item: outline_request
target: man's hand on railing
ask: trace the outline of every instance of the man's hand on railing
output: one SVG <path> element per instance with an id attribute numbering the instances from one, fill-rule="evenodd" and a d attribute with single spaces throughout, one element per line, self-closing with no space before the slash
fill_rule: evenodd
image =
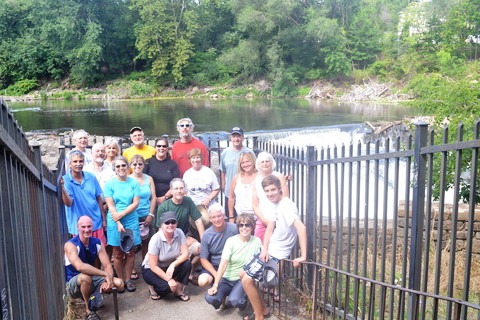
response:
<path id="1" fill-rule="evenodd" d="M 298 268 L 299 267 L 301 263 L 306 261 L 306 258 L 304 257 L 298 257 L 293 260 L 293 264 L 294 268 Z"/>

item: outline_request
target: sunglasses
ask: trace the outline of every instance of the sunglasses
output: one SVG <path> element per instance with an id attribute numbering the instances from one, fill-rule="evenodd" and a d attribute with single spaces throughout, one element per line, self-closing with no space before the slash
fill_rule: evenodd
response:
<path id="1" fill-rule="evenodd" d="M 168 148 L 168 146 L 166 145 L 156 145 L 157 148 Z"/>
<path id="2" fill-rule="evenodd" d="M 187 127 L 187 128 L 191 126 L 190 124 L 180 124 L 177 126 L 184 128 L 182 127 Z"/>
<path id="3" fill-rule="evenodd" d="M 247 223 L 245 224 L 241 223 L 237 225 L 239 226 L 237 227 L 241 228 L 243 227 L 250 228 L 253 226 L 251 224 Z"/>
<path id="4" fill-rule="evenodd" d="M 122 164 L 120 165 L 115 165 L 115 168 L 124 168 L 128 166 L 126 164 Z"/>
<path id="5" fill-rule="evenodd" d="M 138 166 L 140 167 L 144 165 L 143 163 L 132 163 L 134 164 L 130 164 L 135 167 Z"/>
<path id="6" fill-rule="evenodd" d="M 172 225 L 177 223 L 177 221 L 175 220 L 169 220 L 163 223 L 166 225 Z"/>

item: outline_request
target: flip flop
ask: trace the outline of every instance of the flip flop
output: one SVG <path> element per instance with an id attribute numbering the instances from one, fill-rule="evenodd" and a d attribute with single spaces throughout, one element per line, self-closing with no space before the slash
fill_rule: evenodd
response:
<path id="1" fill-rule="evenodd" d="M 160 294 L 159 296 L 156 292 L 154 293 L 149 293 L 151 299 L 155 301 L 158 300 L 162 299 L 161 298 Z"/>
<path id="2" fill-rule="evenodd" d="M 175 297 L 176 298 L 184 302 L 186 302 L 190 300 L 190 297 L 188 295 L 182 294 L 180 295 L 174 295 Z"/>
<path id="3" fill-rule="evenodd" d="M 135 271 L 133 271 L 130 276 L 130 279 L 133 280 L 138 280 L 139 278 L 139 274 Z"/>

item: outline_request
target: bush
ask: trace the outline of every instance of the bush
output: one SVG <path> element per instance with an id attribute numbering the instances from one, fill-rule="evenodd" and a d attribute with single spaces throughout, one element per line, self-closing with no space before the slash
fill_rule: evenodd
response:
<path id="1" fill-rule="evenodd" d="M 26 94 L 35 89 L 38 85 L 37 80 L 21 80 L 10 86 L 5 89 L 5 95 L 16 96 L 18 96 Z"/>

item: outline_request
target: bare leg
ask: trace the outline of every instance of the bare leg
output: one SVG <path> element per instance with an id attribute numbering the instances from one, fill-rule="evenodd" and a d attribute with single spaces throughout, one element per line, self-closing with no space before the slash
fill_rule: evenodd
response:
<path id="1" fill-rule="evenodd" d="M 123 280 L 125 281 L 130 280 L 130 276 L 133 270 L 135 257 L 135 253 L 134 250 L 133 250 L 126 254 L 125 255 L 125 274 L 128 275 L 128 279 Z"/>
<path id="2" fill-rule="evenodd" d="M 84 274 L 80 274 L 77 281 L 80 287 L 80 291 L 83 299 L 85 302 L 85 307 L 87 316 L 90 312 L 88 305 L 89 298 L 91 293 L 92 285 L 92 277 Z"/>
<path id="3" fill-rule="evenodd" d="M 124 281 L 125 282 L 126 281 L 126 277 L 124 271 L 124 253 L 120 248 L 119 246 L 114 246 L 113 248 L 114 266 L 118 277 Z"/>
<path id="4" fill-rule="evenodd" d="M 253 279 L 245 275 L 241 278 L 243 288 L 253 308 L 255 315 L 255 319 L 264 320 L 264 315 L 266 311 L 266 307 L 263 298 L 258 289 Z"/>

